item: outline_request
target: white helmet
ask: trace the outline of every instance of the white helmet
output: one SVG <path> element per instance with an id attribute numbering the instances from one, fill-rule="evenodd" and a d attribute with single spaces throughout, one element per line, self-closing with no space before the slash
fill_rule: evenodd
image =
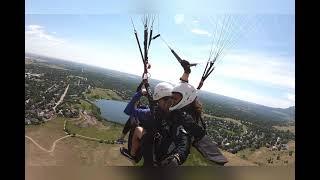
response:
<path id="1" fill-rule="evenodd" d="M 191 85 L 187 83 L 183 82 L 181 82 L 173 88 L 172 92 L 176 92 L 181 93 L 182 97 L 181 101 L 177 104 L 174 106 L 169 108 L 170 111 L 177 110 L 175 109 L 180 109 L 186 106 L 194 101 L 197 96 L 197 89 L 196 89 Z"/>
<path id="2" fill-rule="evenodd" d="M 160 82 L 162 83 L 157 84 L 154 89 L 153 98 L 153 100 L 158 100 L 162 98 L 167 96 L 171 96 L 172 95 L 172 91 L 173 87 L 171 84 L 164 82 Z"/>

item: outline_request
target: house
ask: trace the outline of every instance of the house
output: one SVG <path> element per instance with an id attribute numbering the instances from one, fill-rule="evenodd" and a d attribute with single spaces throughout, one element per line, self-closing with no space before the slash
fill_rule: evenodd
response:
<path id="1" fill-rule="evenodd" d="M 266 147 L 269 148 L 271 147 L 269 143 L 266 143 Z"/>
<path id="2" fill-rule="evenodd" d="M 42 111 L 39 113 L 38 114 L 39 117 L 43 117 L 44 116 L 44 112 Z"/>
<path id="3" fill-rule="evenodd" d="M 281 150 L 289 150 L 289 148 L 288 144 L 281 144 Z"/>
<path id="4" fill-rule="evenodd" d="M 31 121 L 30 120 L 25 118 L 25 125 L 30 125 L 31 123 Z"/>
<path id="5" fill-rule="evenodd" d="M 48 119 L 52 116 L 50 114 L 46 114 L 45 113 L 44 118 Z"/>
<path id="6" fill-rule="evenodd" d="M 40 121 L 39 120 L 35 118 L 31 118 L 30 120 L 32 124 L 40 124 Z"/>
<path id="7" fill-rule="evenodd" d="M 237 151 L 236 150 L 231 148 L 232 149 L 228 149 L 228 153 L 229 151 L 230 153 L 235 154 Z"/>

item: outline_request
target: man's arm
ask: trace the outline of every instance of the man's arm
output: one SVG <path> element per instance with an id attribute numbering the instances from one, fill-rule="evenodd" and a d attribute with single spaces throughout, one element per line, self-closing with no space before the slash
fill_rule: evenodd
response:
<path id="1" fill-rule="evenodd" d="M 189 74 L 185 72 L 184 72 L 180 79 L 182 83 L 183 82 L 188 82 Z"/>
<path id="2" fill-rule="evenodd" d="M 124 113 L 130 116 L 133 112 L 133 111 L 135 108 L 135 103 L 141 98 L 142 94 L 139 90 L 138 92 L 135 93 L 131 100 L 128 104 L 124 110 Z"/>
<path id="3" fill-rule="evenodd" d="M 181 64 L 184 69 L 184 73 L 183 74 L 180 78 L 181 81 L 184 82 L 188 82 L 189 74 L 191 73 L 190 64 L 188 61 L 184 60 L 183 61 L 182 59 Z"/>

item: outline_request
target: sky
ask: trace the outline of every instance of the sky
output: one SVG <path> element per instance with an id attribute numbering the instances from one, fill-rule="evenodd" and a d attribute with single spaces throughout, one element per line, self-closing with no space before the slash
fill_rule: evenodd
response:
<path id="1" fill-rule="evenodd" d="M 25 8 L 25 52 L 34 53 L 120 71 L 141 76 L 143 67 L 130 18 L 132 18 L 140 40 L 142 39 L 143 26 L 141 20 L 143 13 L 157 13 L 153 29 L 154 34 L 161 33 L 161 37 L 152 41 L 149 52 L 150 70 L 151 78 L 176 83 L 183 72 L 182 68 L 167 47 L 166 43 L 172 48 L 184 59 L 199 63 L 196 67 L 192 67 L 189 80 L 190 84 L 197 86 L 209 57 L 211 47 L 221 47 L 221 42 L 225 42 L 227 46 L 223 49 L 222 54 L 215 64 L 215 69 L 203 85 L 203 90 L 271 107 L 287 108 L 295 105 L 295 24 L 294 1 L 252 1 L 245 0 L 240 3 L 235 1 L 175 1 L 171 3 L 166 1 L 150 3 L 150 1 L 122 1 L 118 3 L 98 0 L 88 1 L 71 0 L 67 1 L 27 0 Z"/>

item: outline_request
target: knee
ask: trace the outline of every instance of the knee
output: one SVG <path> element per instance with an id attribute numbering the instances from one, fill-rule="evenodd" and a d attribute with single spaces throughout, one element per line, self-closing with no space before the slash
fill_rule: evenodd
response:
<path id="1" fill-rule="evenodd" d="M 135 130 L 135 136 L 139 138 L 140 139 L 141 139 L 144 132 L 144 129 L 141 127 L 136 127 Z"/>

